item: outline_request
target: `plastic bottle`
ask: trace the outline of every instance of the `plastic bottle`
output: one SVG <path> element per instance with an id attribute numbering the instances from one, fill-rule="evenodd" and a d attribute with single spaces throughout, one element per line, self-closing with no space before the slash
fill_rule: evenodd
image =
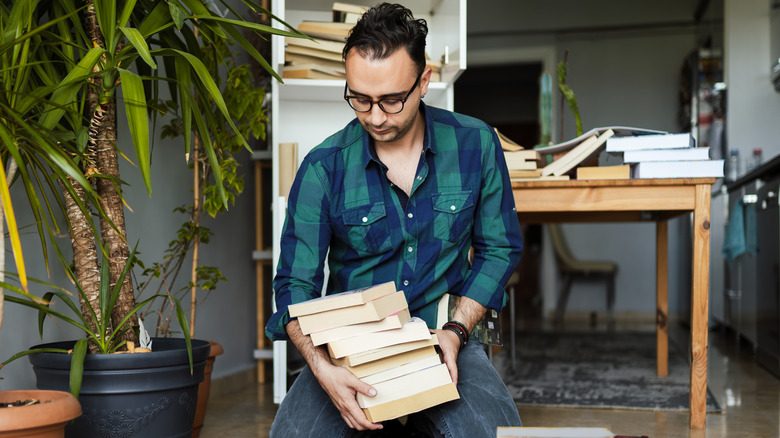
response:
<path id="1" fill-rule="evenodd" d="M 750 161 L 748 165 L 748 172 L 759 167 L 762 162 L 762 148 L 754 148 L 752 152 L 752 156 Z"/>
<path id="2" fill-rule="evenodd" d="M 739 170 L 740 164 L 739 153 L 739 149 L 731 149 L 726 165 L 726 180 L 730 182 L 736 181 L 738 178 L 740 173 Z"/>

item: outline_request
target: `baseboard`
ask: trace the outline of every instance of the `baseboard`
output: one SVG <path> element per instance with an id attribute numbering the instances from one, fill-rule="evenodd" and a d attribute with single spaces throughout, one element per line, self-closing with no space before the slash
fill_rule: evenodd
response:
<path id="1" fill-rule="evenodd" d="M 240 390 L 244 389 L 248 386 L 256 384 L 257 380 L 257 370 L 255 366 L 235 373 L 212 380 L 210 393 L 210 397 L 217 397 L 233 393 Z"/>

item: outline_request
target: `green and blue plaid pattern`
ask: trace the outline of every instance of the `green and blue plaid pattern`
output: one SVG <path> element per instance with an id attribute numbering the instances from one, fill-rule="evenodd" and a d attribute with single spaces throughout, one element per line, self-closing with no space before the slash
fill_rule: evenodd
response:
<path id="1" fill-rule="evenodd" d="M 324 281 L 324 265 L 327 257 L 329 272 L 326 294 L 332 294 L 392 281 L 405 293 L 411 313 L 424 319 L 433 329 L 438 299 L 445 293 L 467 296 L 492 309 L 501 309 L 505 301 L 504 287 L 520 258 L 522 240 L 504 156 L 495 132 L 483 122 L 470 117 L 421 104 L 426 123 L 424 146 L 410 197 L 400 196 L 386 176 L 386 167 L 377 159 L 369 136 L 356 119 L 311 151 L 304 159 L 291 189 L 287 213 L 280 244 L 281 254 L 274 283 L 277 311 L 269 320 L 265 332 L 271 340 L 287 339 L 284 325 L 289 322 L 288 305 L 319 297 Z M 471 247 L 475 250 L 470 264 L 468 255 Z"/>

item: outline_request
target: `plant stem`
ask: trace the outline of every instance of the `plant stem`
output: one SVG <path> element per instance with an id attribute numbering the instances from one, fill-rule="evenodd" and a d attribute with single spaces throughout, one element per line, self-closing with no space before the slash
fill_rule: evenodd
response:
<path id="1" fill-rule="evenodd" d="M 190 318 L 190 337 L 194 337 L 197 296 L 197 270 L 199 255 L 199 244 L 200 242 L 198 233 L 195 234 L 193 245 L 193 255 L 191 271 Z M 192 215 L 192 221 L 197 229 L 199 225 L 200 217 L 200 180 L 199 169 L 200 165 L 199 152 L 200 137 L 196 134 L 193 140 L 194 157 L 193 166 L 193 185 L 194 201 Z"/>

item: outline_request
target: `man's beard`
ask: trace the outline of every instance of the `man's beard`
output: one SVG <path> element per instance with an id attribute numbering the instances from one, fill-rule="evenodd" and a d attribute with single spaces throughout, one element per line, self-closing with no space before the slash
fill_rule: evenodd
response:
<path id="1" fill-rule="evenodd" d="M 364 128 L 374 140 L 376 142 L 393 142 L 403 138 L 411 129 L 417 116 L 408 119 L 405 124 L 398 126 L 390 126 L 386 132 L 381 133 L 377 133 L 371 128 L 376 128 L 363 121 L 360 122 Z"/>

